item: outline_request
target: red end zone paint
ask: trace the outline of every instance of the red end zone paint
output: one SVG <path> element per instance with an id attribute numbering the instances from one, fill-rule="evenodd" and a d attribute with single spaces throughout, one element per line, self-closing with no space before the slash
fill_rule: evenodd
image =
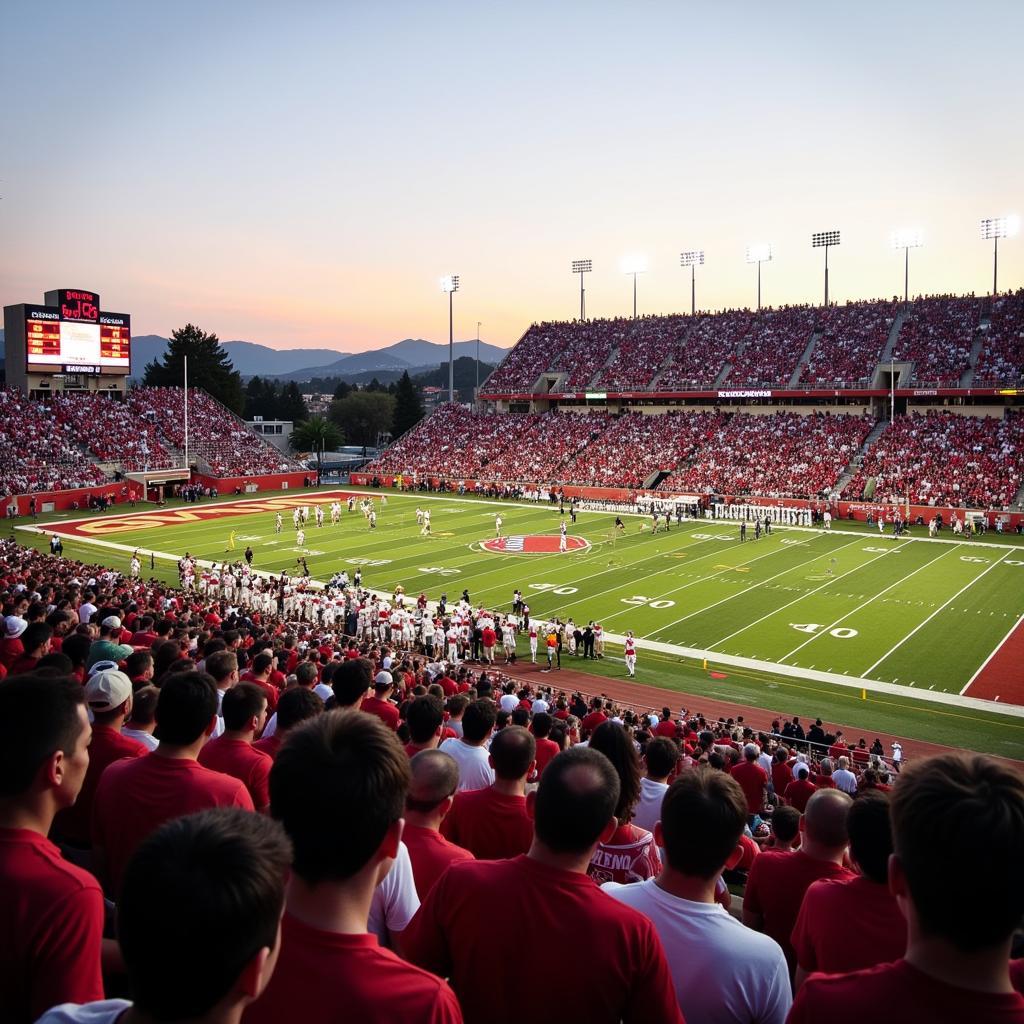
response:
<path id="1" fill-rule="evenodd" d="M 560 537 L 556 535 L 528 535 L 497 538 L 481 541 L 480 545 L 482 549 L 493 553 L 538 554 L 558 553 L 560 549 Z M 590 547 L 590 543 L 582 537 L 569 535 L 566 539 L 566 548 L 568 552 L 585 550 Z"/>
<path id="2" fill-rule="evenodd" d="M 994 700 L 998 698 L 1000 703 L 1024 705 L 1024 618 L 1023 616 L 1000 646 L 978 673 L 963 696 Z"/>

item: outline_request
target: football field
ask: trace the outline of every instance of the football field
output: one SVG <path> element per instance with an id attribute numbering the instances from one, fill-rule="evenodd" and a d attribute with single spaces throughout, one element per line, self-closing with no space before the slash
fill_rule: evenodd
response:
<path id="1" fill-rule="evenodd" d="M 430 495 L 374 494 L 378 526 L 371 530 L 361 512 L 345 509 L 346 488 L 48 523 L 71 543 L 86 543 L 93 559 L 124 568 L 132 549 L 155 553 L 154 565 L 166 573 L 183 552 L 211 561 L 240 558 L 247 544 L 253 548 L 255 569 L 296 574 L 298 557 L 306 557 L 314 579 L 324 581 L 341 568 L 362 568 L 364 585 L 388 593 L 401 584 L 408 594 L 457 599 L 466 588 L 474 604 L 508 610 L 515 587 L 522 589 L 534 616 L 600 622 L 612 640 L 631 630 L 638 636 L 642 679 L 646 656 L 702 662 L 817 684 L 819 693 L 845 686 L 844 699 L 872 694 L 947 694 L 937 711 L 957 705 L 958 695 L 1024 705 L 1024 657 L 1001 662 L 995 653 L 1018 642 L 1024 610 L 1024 547 L 990 536 L 983 541 L 930 540 L 924 535 L 898 539 L 836 525 L 832 532 L 776 526 L 770 535 L 740 540 L 737 522 L 693 519 L 652 534 L 648 519 L 624 515 L 625 531 L 614 529 L 615 514 L 581 511 L 573 525 L 566 509 L 567 552 L 557 550 L 561 518 L 557 507 Z M 303 549 L 297 545 L 290 512 L 296 504 L 326 504 L 335 499 L 343 501 L 342 522 L 317 528 L 311 517 Z M 420 536 L 416 507 L 431 510 L 432 537 Z M 502 516 L 502 541 L 495 542 L 495 514 Z M 273 528 L 277 509 L 285 520 L 280 535 Z"/>

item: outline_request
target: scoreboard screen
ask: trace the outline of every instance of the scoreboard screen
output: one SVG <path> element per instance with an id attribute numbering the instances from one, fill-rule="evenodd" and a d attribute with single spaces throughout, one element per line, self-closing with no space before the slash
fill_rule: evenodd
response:
<path id="1" fill-rule="evenodd" d="M 128 315 L 103 312 L 98 309 L 98 298 L 89 293 L 63 291 L 58 305 L 37 306 L 25 305 L 26 370 L 30 372 L 105 373 L 129 375 L 131 369 L 130 348 L 130 319 Z M 66 296 L 73 296 L 75 301 L 68 301 Z"/>

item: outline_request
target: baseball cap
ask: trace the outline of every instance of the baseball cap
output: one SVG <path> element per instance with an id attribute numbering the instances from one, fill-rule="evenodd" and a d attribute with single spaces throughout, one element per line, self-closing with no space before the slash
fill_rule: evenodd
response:
<path id="1" fill-rule="evenodd" d="M 377 689 L 385 689 L 391 687 L 393 684 L 393 678 L 390 672 L 386 671 L 379 671 L 374 679 L 374 684 Z"/>
<path id="2" fill-rule="evenodd" d="M 88 670 L 87 675 L 90 677 L 95 674 L 106 671 L 119 669 L 118 663 L 110 659 L 105 659 L 95 662 Z"/>
<path id="3" fill-rule="evenodd" d="M 805 778 L 809 773 L 809 767 L 804 763 L 798 763 L 794 770 L 794 775 L 798 778 Z"/>
<path id="4" fill-rule="evenodd" d="M 85 699 L 90 708 L 95 712 L 101 713 L 113 710 L 121 705 L 131 697 L 133 690 L 129 677 L 118 669 L 114 668 L 92 673 L 85 686 Z"/>
<path id="5" fill-rule="evenodd" d="M 27 627 L 28 623 L 24 618 L 13 615 L 9 615 L 4 618 L 5 632 L 7 637 L 12 638 L 20 637 Z"/>
<path id="6" fill-rule="evenodd" d="M 116 614 L 103 619 L 101 623 L 101 627 L 111 629 L 120 629 L 122 625 L 121 619 Z"/>

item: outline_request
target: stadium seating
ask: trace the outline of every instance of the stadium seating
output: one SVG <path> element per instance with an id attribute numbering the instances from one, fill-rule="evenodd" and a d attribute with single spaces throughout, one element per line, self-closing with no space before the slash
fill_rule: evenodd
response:
<path id="1" fill-rule="evenodd" d="M 655 382 L 655 391 L 668 391 L 694 389 L 713 385 L 724 364 L 731 361 L 744 339 L 751 323 L 752 315 L 747 311 L 728 311 L 714 315 L 700 314 L 686 336 L 673 346 L 671 363 L 662 370 Z"/>
<path id="2" fill-rule="evenodd" d="M 997 385 L 1018 385 L 1024 382 L 1024 289 L 1013 294 L 1001 296 L 992 302 L 989 330 L 983 334 L 982 345 L 972 382 L 972 386 Z"/>
<path id="3" fill-rule="evenodd" d="M 986 417 L 971 417 L 941 412 L 899 418 L 884 431 L 868 452 L 862 468 L 844 490 L 844 497 L 854 499 L 865 496 L 869 480 L 874 479 L 873 501 L 975 507 L 1009 507 L 1024 478 L 1024 416 L 1012 410 L 1002 420 Z"/>
<path id="4" fill-rule="evenodd" d="M 724 382 L 725 387 L 782 387 L 788 385 L 814 330 L 818 314 L 816 308 L 795 306 L 761 311 L 752 318 L 742 349 L 736 356 L 731 370 Z"/>
<path id="5" fill-rule="evenodd" d="M 969 365 L 973 341 L 978 329 L 981 310 L 981 302 L 973 297 L 921 297 L 914 301 L 902 325 L 892 353 L 894 361 L 914 361 L 913 379 L 916 383 L 950 387 L 957 386 Z"/>
<path id="6" fill-rule="evenodd" d="M 880 359 L 898 309 L 894 301 L 854 303 L 835 307 L 819 313 L 818 329 L 819 334 L 809 360 L 802 370 L 799 381 L 803 385 L 826 385 L 867 386 Z"/>

